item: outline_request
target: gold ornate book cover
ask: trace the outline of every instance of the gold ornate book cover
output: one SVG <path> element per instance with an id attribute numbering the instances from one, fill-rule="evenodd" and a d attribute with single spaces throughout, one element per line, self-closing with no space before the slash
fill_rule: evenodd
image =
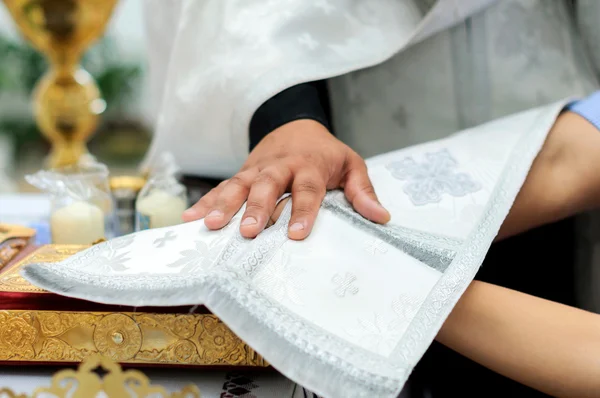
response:
<path id="1" fill-rule="evenodd" d="M 269 366 L 258 354 L 230 331 L 226 325 L 204 307 L 138 308 L 102 305 L 55 295 L 44 291 L 28 283 L 18 274 L 21 268 L 30 262 L 58 262 L 85 248 L 81 246 L 47 245 L 36 249 L 25 257 L 6 266 L 0 273 L 0 363 L 35 363 L 39 364 L 76 363 L 91 355 L 100 354 L 123 364 L 177 366 L 221 366 L 264 367 Z"/>
<path id="2" fill-rule="evenodd" d="M 0 223 L 0 271 L 7 265 L 28 246 L 30 242 L 35 235 L 35 230 L 17 225 L 12 225 Z"/>

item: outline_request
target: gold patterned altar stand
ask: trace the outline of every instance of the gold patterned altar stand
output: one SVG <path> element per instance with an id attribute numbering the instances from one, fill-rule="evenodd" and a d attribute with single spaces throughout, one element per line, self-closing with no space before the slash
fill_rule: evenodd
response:
<path id="1" fill-rule="evenodd" d="M 268 367 L 267 363 L 252 349 L 242 341 L 223 323 L 204 307 L 138 308 L 102 305 L 55 295 L 42 290 L 30 284 L 21 277 L 19 272 L 22 267 L 31 262 L 58 262 L 85 248 L 81 246 L 48 245 L 36 248 L 30 247 L 22 252 L 15 260 L 0 270 L 0 364 L 55 364 L 78 363 L 90 356 L 99 354 L 125 365 L 145 366 L 248 367 Z"/>

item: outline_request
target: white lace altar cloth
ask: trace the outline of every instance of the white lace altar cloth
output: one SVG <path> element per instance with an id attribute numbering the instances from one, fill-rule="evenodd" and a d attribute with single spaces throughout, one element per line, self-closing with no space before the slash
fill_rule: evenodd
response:
<path id="1" fill-rule="evenodd" d="M 93 247 L 58 264 L 38 264 L 27 266 L 22 274 L 32 283 L 57 294 L 104 303 L 140 306 L 168 306 L 204 304 L 287 377 L 325 397 L 395 397 L 477 271 L 525 179 L 529 169 L 564 102 L 484 124 L 443 139 L 385 154 L 368 160 L 369 172 L 380 199 L 393 216 L 388 226 L 374 225 L 354 213 L 341 192 L 328 193 L 310 237 L 302 242 L 287 240 L 289 204 L 276 224 L 251 241 L 239 236 L 240 213 L 222 231 L 207 231 L 202 221 L 122 237 Z"/>

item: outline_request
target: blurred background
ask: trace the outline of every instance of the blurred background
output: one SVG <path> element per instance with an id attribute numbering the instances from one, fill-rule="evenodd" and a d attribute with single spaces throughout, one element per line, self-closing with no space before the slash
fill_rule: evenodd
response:
<path id="1" fill-rule="evenodd" d="M 101 118 L 101 124 L 88 145 L 91 153 L 117 173 L 129 173 L 135 171 L 150 142 L 150 120 L 147 109 L 144 80 L 146 68 L 142 16 L 142 0 L 120 0 L 104 36 L 87 51 L 82 60 L 82 65 L 96 80 L 107 106 Z M 4 5 L 0 1 L 0 193 L 28 192 L 34 189 L 23 181 L 23 176 L 42 168 L 49 149 L 49 143 L 40 133 L 33 118 L 31 96 L 35 84 L 47 69 L 47 64 L 41 53 L 35 50 L 19 34 Z"/>

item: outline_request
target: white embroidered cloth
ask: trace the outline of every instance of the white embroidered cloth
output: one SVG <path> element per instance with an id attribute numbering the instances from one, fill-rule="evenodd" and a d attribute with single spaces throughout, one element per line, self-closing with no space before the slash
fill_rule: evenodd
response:
<path id="1" fill-rule="evenodd" d="M 434 338 L 442 324 L 474 276 L 508 212 L 546 136 L 562 106 L 563 102 L 488 123 L 437 141 L 385 154 L 368 160 L 369 172 L 381 201 L 393 216 L 388 226 L 373 225 L 354 213 L 341 192 L 328 193 L 311 236 L 303 242 L 287 240 L 289 205 L 276 224 L 251 241 L 240 237 L 238 230 L 241 211 L 223 231 L 207 231 L 202 221 L 130 235 L 97 245 L 58 264 L 37 264 L 24 268 L 24 276 L 34 284 L 58 294 L 105 303 L 140 306 L 171 306 L 203 303 L 243 339 L 286 376 L 326 397 L 396 397 L 412 370 Z"/>

